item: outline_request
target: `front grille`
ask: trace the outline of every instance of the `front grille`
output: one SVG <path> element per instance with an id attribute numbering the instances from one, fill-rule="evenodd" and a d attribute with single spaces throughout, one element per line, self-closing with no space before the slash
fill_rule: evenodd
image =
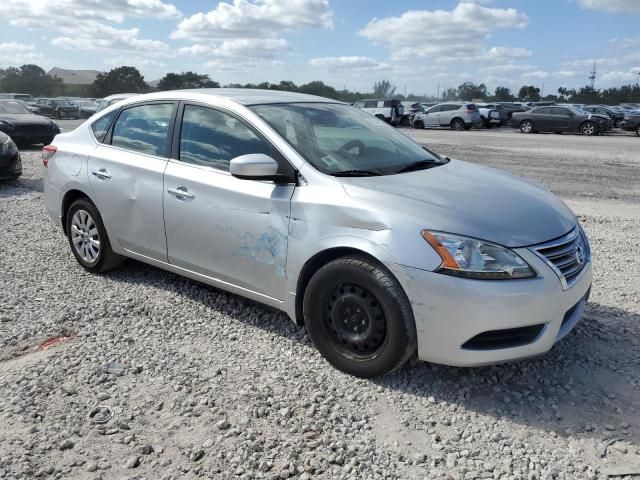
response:
<path id="1" fill-rule="evenodd" d="M 570 286 L 590 260 L 590 253 L 589 246 L 585 239 L 580 229 L 577 227 L 567 235 L 557 240 L 534 247 L 534 249 L 554 270 L 558 274 L 560 278 L 566 282 L 566 286 Z"/>
<path id="2" fill-rule="evenodd" d="M 462 345 L 462 349 L 473 350 L 487 350 L 518 347 L 531 343 L 539 337 L 545 327 L 544 323 L 530 326 L 508 329 L 496 330 L 484 332 L 473 337 Z"/>

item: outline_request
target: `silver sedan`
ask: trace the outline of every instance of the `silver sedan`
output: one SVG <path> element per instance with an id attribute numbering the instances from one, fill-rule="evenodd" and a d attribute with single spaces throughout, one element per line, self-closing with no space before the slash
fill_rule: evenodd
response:
<path id="1" fill-rule="evenodd" d="M 377 119 L 338 101 L 293 93 L 240 89 L 217 89 L 157 93 L 133 97 L 103 110 L 70 133 L 59 134 L 43 151 L 46 208 L 67 236 L 72 254 L 87 271 L 101 273 L 120 265 L 126 256 L 279 308 L 305 328 L 323 356 L 338 369 L 360 377 L 380 376 L 397 369 L 414 355 L 423 360 L 458 366 L 472 366 L 525 358 L 545 353 L 574 327 L 581 316 L 590 291 L 592 271 L 589 243 L 574 214 L 555 195 L 506 173 L 435 154 Z"/>

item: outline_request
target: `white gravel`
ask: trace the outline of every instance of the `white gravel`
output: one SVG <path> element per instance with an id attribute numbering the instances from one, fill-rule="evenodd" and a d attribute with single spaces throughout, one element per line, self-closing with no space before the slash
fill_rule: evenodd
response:
<path id="1" fill-rule="evenodd" d="M 580 183 L 567 181 L 564 195 L 582 220 L 591 239 L 595 260 L 595 283 L 585 319 L 569 337 L 540 359 L 487 368 L 459 369 L 414 362 L 388 378 L 375 381 L 358 380 L 331 369 L 311 345 L 304 330 L 269 308 L 136 262 L 103 276 L 87 274 L 75 263 L 64 237 L 45 215 L 42 196 L 42 173 L 37 150 L 24 153 L 25 176 L 17 182 L 0 185 L 0 478 L 129 479 L 199 478 L 240 479 L 260 478 L 419 479 L 598 479 L 640 471 L 640 203 L 633 182 L 640 177 L 638 149 L 616 156 L 635 176 L 610 186 L 621 193 L 617 200 L 606 194 L 590 199 Z M 464 145 L 455 145 L 449 132 L 425 132 L 433 142 L 464 152 L 463 158 L 482 162 L 494 142 L 508 142 L 508 132 L 454 132 Z M 562 166 L 547 160 L 547 144 L 543 155 L 523 146 L 511 169 L 540 167 L 530 178 L 543 182 L 562 173 Z M 608 140 L 627 142 L 632 138 L 607 138 L 596 153 L 597 140 L 589 144 L 588 163 L 610 157 Z M 112 407 L 114 415 L 106 424 L 94 424 L 87 414 L 98 404 Z M 618 181 L 615 165 L 603 170 L 602 183 Z M 71 337 L 43 351 L 35 348 L 49 338 Z"/>

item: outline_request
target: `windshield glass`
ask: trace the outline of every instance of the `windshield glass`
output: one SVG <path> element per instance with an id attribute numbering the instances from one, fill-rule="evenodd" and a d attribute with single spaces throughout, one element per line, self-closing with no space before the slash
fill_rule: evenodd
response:
<path id="1" fill-rule="evenodd" d="M 21 102 L 15 101 L 0 101 L 0 113 L 9 114 L 27 114 L 31 113 Z"/>
<path id="2" fill-rule="evenodd" d="M 367 175 L 385 175 L 397 173 L 418 162 L 441 164 L 441 160 L 415 142 L 386 124 L 379 119 L 348 105 L 313 103 L 298 103 L 296 104 L 284 104 L 262 105 L 250 107 L 261 117 L 310 163 L 321 172 L 332 175 L 337 175 L 347 173 Z"/>

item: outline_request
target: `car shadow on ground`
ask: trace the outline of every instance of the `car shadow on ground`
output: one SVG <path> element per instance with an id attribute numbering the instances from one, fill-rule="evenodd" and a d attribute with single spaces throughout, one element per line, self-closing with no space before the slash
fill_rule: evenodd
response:
<path id="1" fill-rule="evenodd" d="M 640 348 L 637 326 L 640 322 L 640 314 L 596 303 L 589 303 L 584 317 L 571 334 L 542 357 L 494 366 L 471 368 L 456 368 L 414 361 L 390 375 L 370 382 L 404 395 L 423 398 L 430 403 L 445 402 L 466 410 L 565 435 L 576 434 L 601 439 L 617 436 L 640 442 L 640 405 L 637 401 L 640 388 L 640 373 L 627 366 L 639 364 Z M 129 261 L 122 268 L 109 274 L 112 280 L 157 287 L 203 305 L 238 321 L 294 341 L 308 343 L 305 329 L 294 324 L 286 315 L 266 306 L 136 261 Z"/>

